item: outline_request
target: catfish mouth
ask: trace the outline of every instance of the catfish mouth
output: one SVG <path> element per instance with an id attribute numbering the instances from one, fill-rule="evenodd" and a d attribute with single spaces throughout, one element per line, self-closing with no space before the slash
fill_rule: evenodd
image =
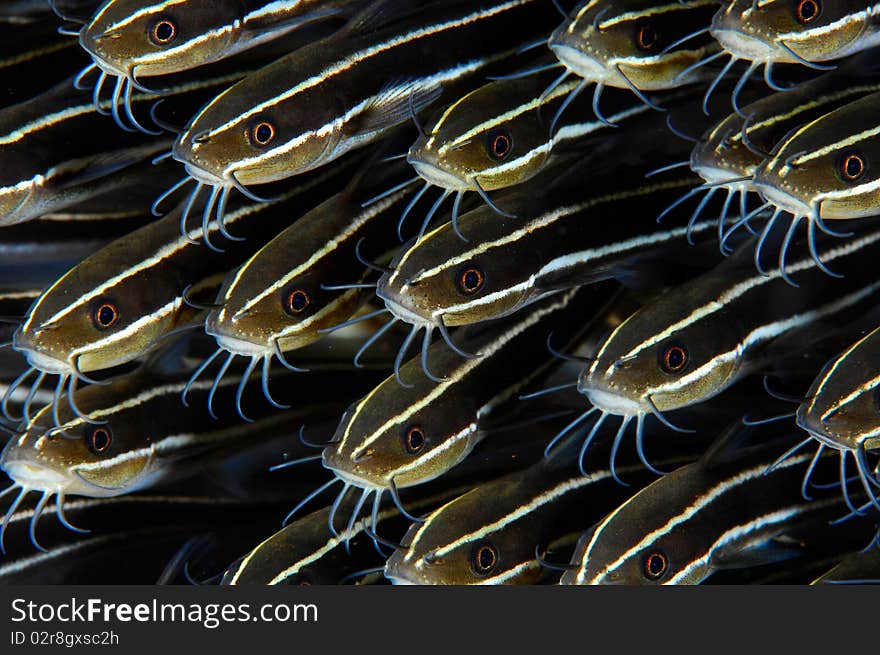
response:
<path id="1" fill-rule="evenodd" d="M 706 183 L 720 186 L 724 186 L 730 189 L 735 189 L 748 188 L 749 182 L 740 178 L 753 174 L 753 171 L 736 171 L 712 165 L 706 165 L 696 162 L 691 165 L 693 172 L 700 176 Z"/>
<path id="2" fill-rule="evenodd" d="M 102 42 L 112 41 L 115 37 L 110 33 L 95 33 L 91 30 L 83 29 L 78 38 L 79 44 L 89 55 L 92 59 L 95 65 L 103 72 L 111 76 L 129 78 L 129 71 L 124 71 L 109 61 L 107 57 L 107 54 L 101 46 Z"/>
<path id="3" fill-rule="evenodd" d="M 819 415 L 798 412 L 796 419 L 797 425 L 806 432 L 811 437 L 821 444 L 830 448 L 837 450 L 851 450 L 853 447 L 847 444 L 845 439 L 841 439 L 840 436 L 833 431 L 827 422 L 823 421 Z"/>
<path id="4" fill-rule="evenodd" d="M 184 164 L 185 171 L 189 177 L 202 184 L 214 187 L 219 187 L 230 186 L 231 184 L 228 180 L 207 170 L 179 155 L 176 143 L 173 152 L 173 158 L 178 161 Z"/>
<path id="5" fill-rule="evenodd" d="M 383 491 L 389 489 L 388 484 L 380 484 L 374 481 L 358 475 L 351 471 L 338 467 L 338 462 L 334 466 L 335 453 L 328 458 L 325 454 L 322 461 L 324 466 L 332 472 L 335 476 L 343 481 L 347 485 L 370 491 Z M 340 456 L 339 459 L 344 461 L 344 458 Z"/>
<path id="6" fill-rule="evenodd" d="M 606 390 L 594 388 L 579 388 L 579 391 L 584 394 L 592 405 L 601 411 L 610 414 L 624 416 L 635 416 L 646 413 L 651 410 L 647 407 L 643 407 L 641 403 L 625 397 L 619 394 Z"/>
<path id="7" fill-rule="evenodd" d="M 473 188 L 466 181 L 432 162 L 416 158 L 408 158 L 408 162 L 412 165 L 418 175 L 427 182 L 435 186 L 454 191 L 467 191 Z"/>
<path id="8" fill-rule="evenodd" d="M 404 557 L 401 551 L 397 550 L 387 559 L 384 571 L 385 576 L 393 585 L 419 585 L 420 583 L 407 574 L 412 572 L 407 571 L 403 565 Z"/>
<path id="9" fill-rule="evenodd" d="M 577 48 L 562 41 L 555 41 L 551 40 L 548 45 L 562 64 L 582 78 L 589 80 L 605 80 L 609 75 L 609 71 L 600 61 Z"/>
<path id="10" fill-rule="evenodd" d="M 414 309 L 405 305 L 400 298 L 394 296 L 385 289 L 377 288 L 376 294 L 380 299 L 384 301 L 386 308 L 395 318 L 403 322 L 414 326 L 429 327 L 433 327 L 437 325 L 437 321 L 431 316 L 427 317 L 419 313 Z"/>
<path id="11" fill-rule="evenodd" d="M 46 466 L 29 461 L 14 459 L 10 461 L 2 461 L 2 467 L 10 478 L 21 487 L 36 490 L 59 490 L 68 486 L 68 478 L 61 473 Z"/>
<path id="12" fill-rule="evenodd" d="M 726 27 L 720 24 L 712 26 L 710 33 L 719 43 L 722 47 L 734 57 L 749 60 L 753 62 L 764 62 L 772 60 L 780 55 L 780 51 L 775 47 L 758 38 L 733 27 Z"/>
<path id="13" fill-rule="evenodd" d="M 13 348 L 22 353 L 30 366 L 43 372 L 51 374 L 65 375 L 73 373 L 72 366 L 66 362 L 50 355 L 40 352 L 32 347 L 22 345 L 14 339 Z"/>
<path id="14" fill-rule="evenodd" d="M 813 207 L 790 193 L 779 189 L 779 188 L 756 177 L 754 187 L 766 201 L 771 203 L 781 210 L 786 211 L 795 216 L 812 216 L 814 212 Z"/>
<path id="15" fill-rule="evenodd" d="M 261 357 L 274 352 L 270 346 L 225 334 L 216 330 L 210 330 L 206 329 L 206 333 L 215 338 L 219 347 L 231 353 L 242 356 L 249 357 Z"/>

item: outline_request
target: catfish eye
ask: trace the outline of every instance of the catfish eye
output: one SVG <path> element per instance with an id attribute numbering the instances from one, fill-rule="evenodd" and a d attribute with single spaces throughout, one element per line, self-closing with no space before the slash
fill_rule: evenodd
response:
<path id="1" fill-rule="evenodd" d="M 461 292 L 468 295 L 474 294 L 483 286 L 485 278 L 481 270 L 477 267 L 473 266 L 469 266 L 461 271 L 458 276 L 458 286 Z"/>
<path id="2" fill-rule="evenodd" d="M 494 159 L 499 161 L 505 159 L 510 153 L 512 149 L 512 139 L 508 131 L 504 130 L 493 130 L 488 137 L 488 148 L 490 156 Z"/>
<path id="3" fill-rule="evenodd" d="M 177 32 L 177 27 L 174 21 L 164 18 L 154 22 L 149 31 L 150 40 L 156 45 L 162 46 L 168 44 L 175 39 Z"/>
<path id="4" fill-rule="evenodd" d="M 104 330 L 108 329 L 114 325 L 119 319 L 119 313 L 115 304 L 109 301 L 105 301 L 100 303 L 92 313 L 92 320 L 96 328 Z"/>
<path id="5" fill-rule="evenodd" d="M 423 429 L 418 426 L 412 426 L 407 431 L 404 441 L 404 446 L 407 453 L 412 454 L 416 454 L 423 449 L 426 441 L 426 437 Z"/>
<path id="6" fill-rule="evenodd" d="M 112 435 L 110 430 L 107 426 L 101 425 L 92 425 L 87 427 L 85 435 L 86 445 L 91 452 L 97 455 L 105 453 L 110 447 L 112 443 Z"/>
<path id="7" fill-rule="evenodd" d="M 658 42 L 658 35 L 655 29 L 650 25 L 643 25 L 638 31 L 636 37 L 636 42 L 639 49 L 647 51 L 652 49 Z"/>
<path id="8" fill-rule="evenodd" d="M 684 369 L 688 362 L 688 353 L 684 346 L 676 343 L 666 345 L 661 351 L 660 364 L 661 369 L 665 372 L 671 374 L 679 373 Z"/>
<path id="9" fill-rule="evenodd" d="M 264 120 L 259 122 L 251 128 L 249 135 L 250 140 L 254 145 L 261 146 L 265 146 L 274 140 L 276 133 L 273 124 Z"/>
<path id="10" fill-rule="evenodd" d="M 850 182 L 858 180 L 864 175 L 866 168 L 866 162 L 863 156 L 857 152 L 848 152 L 841 157 L 838 167 L 840 175 L 844 181 Z"/>
<path id="11" fill-rule="evenodd" d="M 484 543 L 475 548 L 472 554 L 472 565 L 475 572 L 480 575 L 487 575 L 495 568 L 498 562 L 498 553 L 494 546 L 490 544 Z"/>
<path id="12" fill-rule="evenodd" d="M 643 567 L 645 577 L 650 580 L 658 580 L 665 574 L 668 568 L 668 560 L 666 555 L 660 550 L 651 552 L 644 558 Z"/>
<path id="13" fill-rule="evenodd" d="M 294 289 L 285 294 L 284 306 L 285 310 L 288 314 L 294 315 L 302 313 L 310 305 L 311 301 L 310 295 L 305 290 L 299 289 Z"/>
<path id="14" fill-rule="evenodd" d="M 820 16 L 822 8 L 820 0 L 797 0 L 795 11 L 795 16 L 798 22 L 804 25 L 810 24 Z"/>

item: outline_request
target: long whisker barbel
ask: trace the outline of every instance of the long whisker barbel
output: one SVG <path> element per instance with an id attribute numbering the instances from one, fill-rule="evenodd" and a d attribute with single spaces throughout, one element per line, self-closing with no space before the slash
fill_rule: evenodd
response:
<path id="1" fill-rule="evenodd" d="M 296 466 L 300 464 L 318 461 L 322 459 L 323 455 L 313 455 L 292 460 L 271 466 L 268 470 L 272 472 Z"/>
<path id="2" fill-rule="evenodd" d="M 549 132 L 551 136 L 555 134 L 557 124 L 563 114 L 579 95 L 589 86 L 590 81 L 584 79 L 576 87 L 569 92 L 565 99 L 557 110 L 551 121 Z"/>
<path id="3" fill-rule="evenodd" d="M 577 388 L 578 384 L 577 382 L 571 382 L 550 387 L 526 394 L 518 396 L 519 401 L 528 400 L 544 396 L 564 390 Z"/>
<path id="4" fill-rule="evenodd" d="M 421 189 L 417 192 L 409 202 L 403 211 L 397 225 L 397 235 L 401 243 L 404 239 L 402 235 L 402 227 L 405 220 L 415 206 L 432 186 L 431 182 L 425 182 Z"/>
<path id="5" fill-rule="evenodd" d="M 380 265 L 365 258 L 361 251 L 362 244 L 364 240 L 363 236 L 355 243 L 355 256 L 362 265 L 369 269 L 377 272 L 390 274 L 394 272 L 392 268 Z"/>
<path id="6" fill-rule="evenodd" d="M 332 479 L 320 486 L 315 490 L 311 492 L 292 509 L 285 517 L 282 522 L 282 527 L 286 526 L 297 512 L 305 506 L 312 500 L 338 482 L 344 482 L 339 478 L 334 476 Z"/>
<path id="7" fill-rule="evenodd" d="M 5 534 L 11 518 L 24 498 L 30 491 L 29 487 L 13 484 L 12 486 L 3 491 L 3 496 L 12 489 L 19 488 L 19 493 L 9 507 L 4 517 L 0 523 L 0 554 L 6 554 L 5 543 Z"/>
<path id="8" fill-rule="evenodd" d="M 798 54 L 787 44 L 783 40 L 779 40 L 778 44 L 798 62 L 812 69 L 822 71 L 828 71 L 836 69 L 838 65 L 828 64 L 821 64 L 810 61 Z"/>
<path id="9" fill-rule="evenodd" d="M 688 428 L 683 428 L 672 423 L 660 412 L 650 394 L 646 394 L 645 398 L 650 408 L 652 413 L 662 424 L 676 432 L 688 434 L 692 434 L 697 432 L 697 430 Z"/>
<path id="10" fill-rule="evenodd" d="M 425 522 L 425 519 L 421 517 L 417 517 L 408 512 L 405 508 L 401 500 L 398 489 L 393 477 L 389 479 L 389 491 L 394 504 L 403 517 L 412 522 L 421 524 Z"/>
<path id="11" fill-rule="evenodd" d="M 629 78 L 623 71 L 619 63 L 616 66 L 617 71 L 628 87 L 637 97 L 641 101 L 649 108 L 659 111 L 665 111 L 665 109 L 650 100 Z"/>
<path id="12" fill-rule="evenodd" d="M 360 359 L 366 351 L 397 323 L 400 322 L 398 318 L 394 317 L 381 327 L 359 348 L 354 357 L 353 362 L 354 366 L 358 368 L 362 368 L 365 366 L 360 361 Z"/>
<path id="13" fill-rule="evenodd" d="M 533 76 L 540 73 L 559 68 L 564 65 L 560 62 L 556 62 L 548 64 L 537 66 L 514 73 L 503 75 L 486 76 L 489 81 L 497 81 L 521 79 Z M 542 44 L 546 43 L 546 40 L 541 42 Z"/>
<path id="14" fill-rule="evenodd" d="M 366 208 L 404 189 L 423 179 L 417 175 L 361 203 L 362 208 Z"/>

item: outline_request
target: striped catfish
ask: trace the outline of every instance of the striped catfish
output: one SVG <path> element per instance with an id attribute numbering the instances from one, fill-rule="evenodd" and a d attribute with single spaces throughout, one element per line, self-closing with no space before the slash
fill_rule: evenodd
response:
<path id="1" fill-rule="evenodd" d="M 689 160 L 691 169 L 705 179 L 705 184 L 694 193 L 704 190 L 708 193 L 726 189 L 730 198 L 736 193 L 740 193 L 740 211 L 743 222 L 747 221 L 746 194 L 755 190 L 753 177 L 758 169 L 780 143 L 796 129 L 843 105 L 880 89 L 880 69 L 875 56 L 867 54 L 855 57 L 839 69 L 785 91 L 762 98 L 742 107 L 741 113 L 734 112 L 703 135 L 694 147 Z"/>
<path id="2" fill-rule="evenodd" d="M 748 375 L 777 363 L 782 358 L 796 355 L 808 347 L 816 353 L 831 352 L 859 327 L 850 324 L 875 308 L 880 285 L 870 269 L 880 251 L 880 231 L 873 230 L 848 243 L 825 241 L 817 254 L 846 273 L 846 280 L 831 279 L 816 268 L 809 253 L 764 276 L 754 270 L 749 254 L 744 248 L 710 271 L 682 285 L 670 289 L 626 319 L 610 335 L 578 378 L 578 389 L 593 405 L 580 419 L 599 411 L 598 426 L 610 415 L 621 415 L 620 436 L 634 418 L 637 422 L 637 440 L 646 417 L 652 415 L 672 429 L 684 431 L 667 420 L 663 413 L 706 401 Z"/>
<path id="3" fill-rule="evenodd" d="M 326 584 L 341 583 L 340 577 L 357 572 L 359 566 L 367 564 L 377 567 L 371 571 L 380 572 L 387 556 L 382 549 L 404 533 L 409 523 L 394 506 L 383 508 L 374 504 L 375 511 L 360 519 L 352 513 L 357 501 L 354 497 L 341 499 L 336 511 L 352 514 L 351 522 L 343 529 L 327 532 L 333 507 L 325 507 L 288 523 L 284 527 L 229 566 L 220 584 L 240 585 L 245 584 L 277 585 L 282 584 Z M 516 435 L 511 443 L 491 444 L 443 478 L 419 487 L 406 496 L 408 509 L 418 512 L 427 512 L 468 491 L 484 480 L 488 471 L 493 476 L 519 469 L 540 456 L 541 445 L 528 437 L 523 438 Z"/>
<path id="4" fill-rule="evenodd" d="M 508 315 L 555 291 L 614 277 L 631 279 L 637 264 L 673 252 L 677 260 L 690 241 L 707 243 L 714 236 L 717 220 L 695 222 L 686 227 L 658 225 L 655 210 L 694 185 L 695 175 L 686 173 L 660 180 L 644 178 L 644 172 L 656 166 L 655 154 L 664 162 L 687 151 L 680 140 L 671 140 L 661 118 L 654 129 L 638 133 L 640 147 L 624 147 L 624 141 L 606 157 L 567 160 L 560 166 L 551 166 L 522 188 L 501 196 L 498 201 L 516 218 L 499 217 L 490 207 L 480 206 L 459 218 L 458 230 L 468 241 L 461 239 L 451 223 L 443 224 L 403 250 L 379 281 L 377 293 L 394 319 L 425 328 L 465 325 Z M 700 260 L 691 250 L 689 257 L 695 264 Z M 589 175 L 590 184 L 585 187 L 584 178 Z"/>
<path id="5" fill-rule="evenodd" d="M 251 533 L 270 526 L 280 506 L 264 498 L 237 498 L 225 495 L 167 491 L 164 493 L 146 493 L 108 498 L 87 498 L 67 499 L 61 511 L 70 525 L 79 527 L 81 533 L 73 532 L 62 523 L 40 522 L 40 539 L 50 552 L 35 552 L 27 537 L 35 509 L 21 507 L 9 517 L 6 552 L 0 561 L 0 584 L 157 584 L 157 574 L 185 541 L 198 535 L 215 534 L 234 549 L 246 547 Z M 43 514 L 59 513 L 57 499 L 44 506 Z M 123 566 L 110 566 L 109 562 L 124 562 Z"/>
<path id="6" fill-rule="evenodd" d="M 733 0 L 723 4 L 712 21 L 711 34 L 731 57 L 723 70 L 728 71 L 737 60 L 745 60 L 749 64 L 741 79 L 743 85 L 755 70 L 764 65 L 764 78 L 773 89 L 781 88 L 772 80 L 772 67 L 778 63 L 798 64 L 818 70 L 827 70 L 834 67 L 820 62 L 842 58 L 872 47 L 880 43 L 880 31 L 876 18 L 878 5 L 870 1 L 860 0 Z"/>
<path id="7" fill-rule="evenodd" d="M 628 500 L 582 536 L 572 559 L 572 569 L 563 575 L 561 584 L 698 584 L 718 570 L 764 563 L 800 554 L 799 545 L 787 546 L 781 537 L 807 527 L 812 536 L 835 533 L 828 520 L 838 517 L 845 506 L 834 491 L 826 490 L 809 502 L 800 495 L 798 483 L 809 463 L 809 455 L 795 456 L 768 472 L 782 439 L 776 438 L 747 440 L 751 431 L 737 422 L 713 446 L 700 461 L 683 467 L 654 482 Z"/>
<path id="8" fill-rule="evenodd" d="M 223 59 L 277 38 L 312 22 L 350 15 L 364 4 L 366 0 L 181 0 L 109 0 L 98 9 L 79 33 L 79 43 L 94 59 L 94 65 L 109 75 L 123 78 L 137 86 L 138 79 L 181 72 Z"/>
<path id="9" fill-rule="evenodd" d="M 632 491 L 615 483 L 611 471 L 606 468 L 591 468 L 583 475 L 576 464 L 578 444 L 570 439 L 551 456 L 525 469 L 481 485 L 430 513 L 421 524 L 412 525 L 403 540 L 402 545 L 387 561 L 384 574 L 394 583 L 462 585 L 535 584 L 544 577 L 543 565 L 535 554 L 554 543 L 558 544 L 571 532 L 591 525 L 631 495 Z M 619 469 L 630 480 L 647 483 L 646 471 L 640 466 L 626 466 Z M 680 458 L 664 463 L 668 466 L 680 465 L 690 460 Z"/>
<path id="10" fill-rule="evenodd" d="M 130 178 L 128 169 L 137 164 L 148 164 L 158 154 L 169 150 L 172 143 L 171 137 L 149 137 L 143 134 L 121 132 L 111 129 L 112 123 L 105 114 L 111 109 L 112 102 L 107 100 L 94 104 L 90 93 L 72 88 L 69 79 L 27 102 L 0 110 L 0 226 L 32 219 L 47 213 L 57 212 L 119 188 L 124 183 L 131 187 L 151 187 L 153 198 L 174 179 L 168 175 L 177 166 L 167 160 L 149 176 L 137 172 Z M 245 72 L 230 69 L 216 71 L 199 79 L 167 84 L 162 91 L 163 101 L 162 114 L 193 111 L 203 102 L 242 76 Z M 137 93 L 130 101 L 129 109 L 145 113 L 157 102 L 158 95 Z"/>
<path id="11" fill-rule="evenodd" d="M 597 157 L 607 152 L 602 140 L 605 124 L 591 117 L 585 117 L 577 105 L 550 130 L 549 121 L 578 83 L 566 82 L 555 87 L 548 93 L 543 93 L 550 78 L 545 74 L 496 80 L 466 95 L 445 110 L 408 151 L 407 160 L 425 184 L 420 194 L 424 194 L 432 185 L 442 189 L 442 196 L 432 210 L 437 210 L 448 195 L 456 193 L 451 221 L 456 225 L 463 194 L 469 191 L 479 193 L 490 206 L 495 206 L 486 197 L 486 192 L 502 189 L 526 182 L 547 165 L 552 153 L 575 146 L 586 156 Z M 648 110 L 644 105 L 634 105 L 627 94 L 612 95 L 613 110 L 609 119 L 619 124 Z"/>
<path id="12" fill-rule="evenodd" d="M 880 124 L 877 117 L 880 106 L 880 91 L 863 96 L 804 125 L 783 141 L 755 173 L 754 186 L 774 212 L 770 225 L 783 213 L 791 214 L 789 232 L 805 219 L 808 230 L 820 229 L 841 236 L 830 229 L 824 221 L 870 217 L 875 215 L 880 201 L 880 168 L 876 164 L 880 159 Z"/>
<path id="13" fill-rule="evenodd" d="M 377 505 L 376 513 L 358 519 L 352 513 L 352 521 L 343 529 L 334 534 L 327 531 L 331 507 L 326 507 L 294 521 L 266 539 L 227 568 L 221 581 L 222 585 L 296 585 L 339 584 L 344 576 L 356 573 L 365 567 L 358 562 L 371 564 L 376 571 L 381 571 L 380 544 L 376 531 L 387 532 L 389 523 L 394 525 L 400 514 L 394 506 L 381 509 Z M 409 501 L 409 508 L 415 511 L 426 511 L 467 490 L 472 486 L 459 484 L 442 491 L 421 495 Z M 354 552 L 360 543 L 369 543 L 370 538 L 376 538 L 376 552 L 369 551 L 366 555 Z M 353 498 L 339 504 L 342 512 L 351 512 L 356 502 Z"/>
<path id="14" fill-rule="evenodd" d="M 86 372 L 110 368 L 142 357 L 173 332 L 202 325 L 204 317 L 198 306 L 186 301 L 188 291 L 215 294 L 223 276 L 247 259 L 259 246 L 260 238 L 228 242 L 225 252 L 213 245 L 213 251 L 194 239 L 203 233 L 202 228 L 192 228 L 182 235 L 178 220 L 184 213 L 179 206 L 175 212 L 112 242 L 71 269 L 48 288 L 31 309 L 15 335 L 13 347 L 24 354 L 37 376 L 36 383 L 42 382 L 46 374 L 58 374 L 56 397 L 61 395 L 66 382 L 69 395 Z M 314 203 L 338 181 L 333 176 L 346 172 L 348 164 L 342 161 L 339 166 L 307 176 L 275 202 L 257 205 L 244 203 L 232 205 L 223 226 L 215 222 L 206 228 L 210 236 L 232 230 L 239 239 L 245 236 L 269 238 L 289 224 L 292 211 L 296 212 Z"/>
<path id="15" fill-rule="evenodd" d="M 550 36 L 548 44 L 564 69 L 559 82 L 571 75 L 581 78 L 580 84 L 569 94 L 572 99 L 594 83 L 592 103 L 594 113 L 599 120 L 607 121 L 600 108 L 601 93 L 606 86 L 628 89 L 647 105 L 657 107 L 643 92 L 679 87 L 699 79 L 693 65 L 705 55 L 718 48 L 706 32 L 717 6 L 716 0 L 617 0 L 610 2 L 599 0 L 583 0 Z"/>
<path id="16" fill-rule="evenodd" d="M 291 522 L 264 540 L 243 556 L 239 558 L 226 569 L 221 580 L 221 585 L 292 585 L 339 584 L 343 576 L 353 573 L 362 568 L 361 560 L 365 559 L 372 565 L 376 564 L 376 552 L 367 558 L 356 558 L 345 550 L 345 545 L 350 542 L 359 542 L 358 537 L 365 538 L 365 531 L 368 527 L 369 517 L 361 517 L 336 534 L 328 533 L 328 519 L 331 507 L 326 507 Z M 398 514 L 394 507 L 378 510 L 373 518 L 374 526 L 381 526 Z M 354 503 L 353 498 L 342 507 L 342 511 L 353 509 Z"/>
<path id="17" fill-rule="evenodd" d="M 375 284 L 369 283 L 370 268 L 359 260 L 361 256 L 359 244 L 364 241 L 369 254 L 381 254 L 393 233 L 393 217 L 400 212 L 410 193 L 407 189 L 399 189 L 366 207 L 361 204 L 376 188 L 364 178 L 371 164 L 343 190 L 332 196 L 279 233 L 232 274 L 219 292 L 215 308 L 206 316 L 206 332 L 216 338 L 220 351 L 251 358 L 255 361 L 272 358 L 273 354 L 301 348 L 322 338 L 329 329 L 351 318 L 366 299 L 366 291 Z M 388 181 L 389 175 L 383 174 L 381 179 Z"/>
<path id="18" fill-rule="evenodd" d="M 49 212 L 56 211 L 98 195 L 116 186 L 115 176 L 135 164 L 148 161 L 171 145 L 171 138 L 148 140 L 142 135 L 136 136 L 115 133 L 109 130 L 109 121 L 95 110 L 85 94 L 70 88 L 70 81 L 65 81 L 49 91 L 21 104 L 0 110 L 0 226 L 27 221 Z"/>
<path id="19" fill-rule="evenodd" d="M 197 183 L 195 194 L 205 185 L 218 189 L 235 189 L 253 196 L 246 186 L 279 180 L 322 166 L 348 151 L 378 140 L 394 127 L 409 121 L 412 114 L 432 103 L 446 89 L 472 83 L 475 77 L 488 73 L 516 49 L 549 25 L 554 10 L 548 0 L 475 0 L 433 1 L 417 7 L 408 0 L 381 0 L 367 8 L 339 33 L 296 51 L 242 80 L 212 101 L 194 117 L 174 145 L 174 156 Z"/>
<path id="20" fill-rule="evenodd" d="M 797 410 L 797 424 L 810 435 L 799 445 L 818 444 L 817 454 L 828 448 L 839 453 L 841 480 L 846 480 L 847 458 L 851 456 L 862 485 L 875 507 L 880 508 L 875 487 L 880 487 L 880 478 L 876 469 L 872 471 L 868 452 L 880 450 L 880 403 L 880 378 L 877 366 L 880 361 L 880 328 L 870 332 L 828 362 L 816 378 Z M 847 492 L 846 484 L 842 482 L 842 491 Z"/>
<path id="21" fill-rule="evenodd" d="M 58 33 L 58 20 L 50 13 L 44 16 L 36 17 L 33 21 L 24 23 L 6 23 L 0 13 L 0 107 L 10 106 L 28 100 L 74 74 L 87 61 L 73 39 Z M 47 6 L 45 0 L 40 5 Z"/>
<path id="22" fill-rule="evenodd" d="M 535 306 L 531 312 L 491 324 L 472 328 L 460 341 L 461 347 L 475 353 L 471 359 L 464 359 L 441 343 L 423 348 L 422 357 L 411 360 L 346 411 L 329 446 L 323 450 L 323 464 L 337 476 L 327 486 L 338 481 L 344 484 L 338 498 L 343 498 L 352 486 L 362 491 L 354 515 L 372 493 L 377 507 L 386 491 L 398 502 L 398 488 L 416 486 L 443 475 L 467 457 L 483 438 L 500 408 L 526 386 L 548 372 L 557 361 L 548 351 L 546 344 L 550 332 L 555 330 L 555 338 L 561 347 L 569 346 L 581 336 L 597 301 L 603 296 L 597 289 L 582 289 L 564 293 Z M 421 368 L 432 377 L 422 375 Z"/>
<path id="23" fill-rule="evenodd" d="M 295 443 L 294 430 L 304 420 L 323 420 L 336 416 L 348 398 L 367 388 L 378 377 L 371 371 L 358 372 L 337 367 L 315 372 L 311 379 L 279 372 L 276 376 L 276 391 L 284 398 L 295 400 L 295 408 L 279 413 L 254 390 L 238 398 L 232 382 L 188 384 L 189 372 L 182 363 L 165 370 L 163 361 L 117 379 L 108 385 L 95 385 L 80 391 L 76 409 L 63 401 L 57 410 L 46 406 L 33 417 L 22 434 L 10 440 L 0 456 L 0 466 L 14 482 L 3 493 L 19 492 L 7 513 L 9 517 L 27 494 L 34 491 L 42 495 L 30 529 L 32 536 L 42 508 L 54 494 L 62 506 L 66 495 L 98 497 L 118 496 L 200 472 L 210 464 L 254 445 L 278 437 L 289 437 Z M 208 411 L 207 397 L 217 395 L 225 408 L 214 421 Z M 180 399 L 184 387 L 200 403 L 183 412 Z M 243 404 L 255 420 L 242 425 L 232 406 Z M 331 398 L 322 393 L 330 384 L 342 392 Z M 60 416 L 60 426 L 54 426 L 53 410 Z M 84 411 L 93 417 L 91 422 L 81 418 Z"/>
<path id="24" fill-rule="evenodd" d="M 233 57 L 244 52 L 265 64 L 333 31 L 324 27 L 323 21 L 334 17 L 343 18 L 364 4 L 365 0 L 177 0 L 168 1 L 112 0 L 103 4 L 79 32 L 79 43 L 93 61 L 80 72 L 81 80 L 96 72 L 95 97 L 100 99 L 101 89 L 108 79 L 114 80 L 114 103 L 126 105 L 134 89 L 146 90 L 144 85 L 153 86 L 158 77 L 182 73 Z M 137 122 L 132 120 L 132 127 L 139 128 Z M 307 25 L 313 29 L 302 30 Z"/>

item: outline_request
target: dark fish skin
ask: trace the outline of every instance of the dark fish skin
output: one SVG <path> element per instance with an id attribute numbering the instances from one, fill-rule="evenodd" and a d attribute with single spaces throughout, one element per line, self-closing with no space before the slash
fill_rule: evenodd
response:
<path id="1" fill-rule="evenodd" d="M 320 201 L 327 189 L 335 187 L 346 170 L 346 162 L 336 168 L 318 171 L 313 176 L 304 178 L 288 190 L 286 198 L 274 203 L 256 204 L 233 201 L 227 221 L 229 230 L 245 240 L 225 242 L 222 251 L 212 251 L 194 238 L 203 231 L 192 227 L 193 235 L 181 236 L 179 222 L 181 209 L 109 244 L 66 273 L 34 306 L 16 338 L 16 347 L 65 360 L 72 349 L 102 351 L 102 356 L 80 357 L 83 370 L 130 361 L 146 353 L 162 335 L 193 320 L 200 312 L 180 300 L 188 285 L 213 295 L 223 276 L 253 254 L 263 242 L 284 228 L 298 211 Z M 89 317 L 92 311 L 86 297 L 96 294 L 105 298 L 112 296 L 124 318 L 109 333 L 95 328 Z M 141 326 L 127 346 L 116 345 L 109 350 L 102 350 L 99 342 L 138 321 Z M 55 324 L 51 341 L 40 335 L 40 326 L 60 311 L 69 318 Z"/>
<path id="2" fill-rule="evenodd" d="M 434 3 L 416 13 L 412 4 L 398 0 L 384 0 L 353 19 L 347 28 L 326 39 L 296 51 L 239 82 L 214 100 L 192 119 L 175 143 L 174 155 L 195 179 L 216 186 L 263 184 L 307 171 L 382 137 L 388 130 L 410 120 L 410 100 L 415 111 L 432 104 L 443 91 L 456 94 L 470 89 L 525 43 L 541 35 L 554 21 L 552 5 L 542 0 L 460 0 L 449 3 Z M 270 142 L 254 139 L 253 130 L 262 125 L 271 126 Z M 489 31 L 504 38 L 484 38 Z"/>
<path id="3" fill-rule="evenodd" d="M 5 22 L 0 14 L 0 108 L 18 104 L 36 96 L 74 74 L 88 63 L 88 58 L 78 46 L 75 38 L 57 33 L 60 22 L 54 14 L 49 13 L 22 24 Z"/>
<path id="4" fill-rule="evenodd" d="M 365 527 L 388 539 L 396 539 L 402 536 L 410 523 L 390 502 L 378 510 L 376 525 L 368 514 L 335 537 L 327 530 L 332 509 L 326 506 L 309 514 L 293 520 L 280 530 L 269 536 L 255 548 L 231 564 L 224 574 L 221 584 L 252 585 L 280 584 L 291 585 L 335 584 L 344 582 L 344 577 L 366 567 L 381 567 L 385 558 L 378 554 Z M 527 430 L 519 430 L 503 443 L 488 443 L 449 475 L 420 487 L 404 491 L 403 496 L 408 507 L 417 513 L 425 513 L 474 488 L 485 480 L 487 469 L 494 475 L 501 475 L 508 471 L 517 470 L 540 458 L 542 447 Z M 349 516 L 356 500 L 353 494 L 338 507 L 338 514 Z M 345 544 L 348 538 L 351 555 L 346 553 Z M 339 520 L 337 528 L 344 528 Z"/>
<path id="5" fill-rule="evenodd" d="M 285 505 L 276 498 L 239 499 L 212 494 L 169 492 L 108 499 L 79 499 L 66 503 L 68 517 L 74 525 L 92 530 L 88 535 L 73 533 L 52 519 L 40 523 L 40 537 L 50 552 L 36 552 L 27 540 L 27 524 L 33 509 L 23 509 L 12 519 L 7 542 L 8 552 L 0 561 L 0 582 L 7 584 L 155 584 L 163 568 L 184 542 L 199 535 L 214 534 L 232 550 L 247 547 L 252 534 L 272 528 Z M 125 557 L 124 571 L 107 563 Z"/>

